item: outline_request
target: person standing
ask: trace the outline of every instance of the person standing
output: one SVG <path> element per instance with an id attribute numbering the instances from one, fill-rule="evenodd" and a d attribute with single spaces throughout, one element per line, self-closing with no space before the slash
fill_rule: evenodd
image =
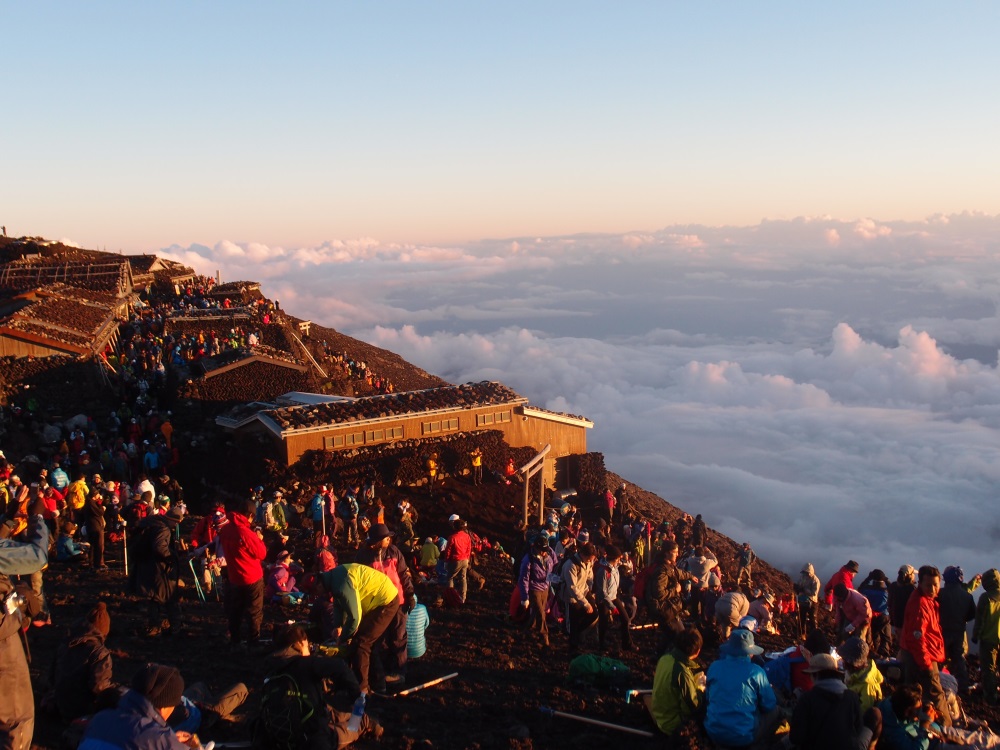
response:
<path id="1" fill-rule="evenodd" d="M 752 564 L 756 560 L 756 556 L 749 543 L 750 542 L 744 542 L 738 556 L 738 562 L 737 585 L 740 586 L 745 582 L 748 587 L 753 587 L 752 572 Z"/>
<path id="2" fill-rule="evenodd" d="M 1000 570 L 991 569 L 982 575 L 983 592 L 979 597 L 972 641 L 979 644 L 980 659 L 984 701 L 987 705 L 994 706 L 998 705 L 998 687 L 1000 683 L 998 679 L 998 653 L 1000 653 Z"/>
<path id="3" fill-rule="evenodd" d="M 926 564 L 918 570 L 917 586 L 906 605 L 900 640 L 900 660 L 902 664 L 905 684 L 917 684 L 922 688 L 925 701 L 934 705 L 944 725 L 951 727 L 951 716 L 940 680 L 940 666 L 946 657 L 940 621 L 940 610 L 937 598 L 940 588 L 940 574 L 937 568 Z"/>
<path id="4" fill-rule="evenodd" d="M 517 583 L 522 608 L 528 610 L 527 626 L 528 630 L 537 628 L 541 634 L 544 645 L 549 646 L 547 619 L 549 584 L 549 577 L 553 572 L 556 562 L 556 558 L 551 548 L 548 536 L 542 532 L 533 540 L 530 551 L 526 553 L 521 561 Z"/>
<path id="5" fill-rule="evenodd" d="M 448 569 L 448 588 L 456 588 L 456 583 L 462 603 L 466 602 L 467 594 L 467 580 L 472 550 L 472 540 L 466 529 L 466 522 L 459 517 L 452 521 L 454 532 L 448 541 L 444 551 L 444 556 Z"/>
<path id="6" fill-rule="evenodd" d="M 966 629 L 968 623 L 974 620 L 976 615 L 976 604 L 971 592 L 978 588 L 982 577 L 976 576 L 968 585 L 964 581 L 964 572 L 960 566 L 948 566 L 943 573 L 944 585 L 938 595 L 942 632 L 944 639 L 948 670 L 957 680 L 960 695 L 967 697 L 970 685 L 966 656 L 968 649 Z"/>
<path id="7" fill-rule="evenodd" d="M 181 612 L 178 599 L 179 559 L 175 544 L 175 530 L 183 518 L 179 509 L 172 509 L 165 514 L 148 516 L 139 526 L 139 536 L 130 555 L 135 558 L 135 580 L 138 593 L 148 598 L 148 619 L 146 636 L 169 635 L 180 625 Z"/>
<path id="8" fill-rule="evenodd" d="M 571 658 L 579 653 L 582 636 L 597 623 L 599 616 L 595 610 L 593 602 L 593 566 L 597 556 L 596 548 L 589 542 L 578 545 L 577 552 L 563 565 L 563 598 L 566 615 L 566 623 L 569 634 L 569 650 Z"/>
<path id="9" fill-rule="evenodd" d="M 105 491 L 113 492 L 114 484 L 109 481 L 107 486 L 100 488 L 94 488 L 87 500 L 84 509 L 87 531 L 87 540 L 91 546 L 91 565 L 94 570 L 104 571 L 108 570 L 104 558 L 105 536 L 105 514 L 104 495 Z"/>
<path id="10" fill-rule="evenodd" d="M 28 510 L 27 542 L 18 542 L 8 539 L 0 539 L 0 605 L 0 658 L 0 724 L 0 747 L 27 750 L 31 743 L 34 725 L 34 703 L 31 680 L 25 651 L 21 638 L 23 615 L 19 609 L 16 592 L 8 576 L 15 575 L 30 575 L 40 571 L 47 563 L 47 553 L 49 546 L 49 531 L 43 517 L 44 501 L 39 493 Z"/>
<path id="11" fill-rule="evenodd" d="M 798 617 L 800 636 L 804 637 L 817 628 L 817 615 L 818 599 L 821 586 L 820 579 L 816 576 L 812 563 L 806 563 L 800 572 L 800 577 L 794 586 L 799 610 Z"/>
<path id="12" fill-rule="evenodd" d="M 603 653 L 607 643 L 608 632 L 610 629 L 613 614 L 616 610 L 620 625 L 622 651 L 631 651 L 634 647 L 630 632 L 631 620 L 629 611 L 620 596 L 620 578 L 619 565 L 622 555 L 620 550 L 613 545 L 608 545 L 604 556 L 595 567 L 594 580 L 594 588 L 599 616 L 598 625 L 598 634 L 599 650 Z"/>
<path id="13" fill-rule="evenodd" d="M 483 472 L 482 468 L 483 464 L 483 454 L 481 449 L 477 445 L 470 454 L 471 460 L 473 480 L 473 485 L 478 486 L 482 484 L 482 480 Z"/>
<path id="14" fill-rule="evenodd" d="M 263 614 L 264 580 L 262 562 L 268 553 L 260 532 L 252 530 L 250 523 L 256 510 L 253 500 L 243 500 L 237 509 L 230 512 L 228 523 L 220 529 L 218 537 L 226 559 L 227 583 L 225 601 L 231 645 L 238 647 L 242 644 L 241 625 L 244 618 L 249 620 L 249 642 L 254 645 L 259 640 Z"/>

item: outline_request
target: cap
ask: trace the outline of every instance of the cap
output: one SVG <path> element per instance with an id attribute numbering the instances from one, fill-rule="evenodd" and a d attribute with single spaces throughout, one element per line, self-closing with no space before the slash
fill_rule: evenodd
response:
<path id="1" fill-rule="evenodd" d="M 449 522 L 453 522 L 457 520 L 460 520 L 460 516 L 457 514 L 453 514 L 449 516 L 448 520 Z"/>
<path id="2" fill-rule="evenodd" d="M 372 544 L 386 538 L 393 536 L 393 534 L 384 523 L 373 524 L 368 535 L 368 542 Z"/>

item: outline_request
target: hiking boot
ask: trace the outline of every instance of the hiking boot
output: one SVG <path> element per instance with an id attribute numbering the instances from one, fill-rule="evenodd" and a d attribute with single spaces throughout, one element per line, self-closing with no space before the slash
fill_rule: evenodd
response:
<path id="1" fill-rule="evenodd" d="M 481 577 L 479 580 L 478 587 L 478 591 L 482 591 L 485 587 L 486 583 L 486 581 L 485 577 Z"/>
<path id="2" fill-rule="evenodd" d="M 392 686 L 399 686 L 405 683 L 405 675 L 401 673 L 391 673 L 386 675 L 385 680 L 386 684 Z"/>

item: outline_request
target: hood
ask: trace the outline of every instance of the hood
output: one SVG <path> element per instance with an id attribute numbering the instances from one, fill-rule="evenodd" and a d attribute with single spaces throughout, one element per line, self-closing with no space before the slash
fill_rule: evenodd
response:
<path id="1" fill-rule="evenodd" d="M 984 589 L 992 593 L 1000 592 L 1000 572 L 996 569 L 991 569 L 984 573 L 981 582 Z"/>
<path id="2" fill-rule="evenodd" d="M 803 567 L 801 571 L 802 574 L 810 575 L 814 575 L 814 567 L 812 563 L 806 563 Z"/>
<path id="3" fill-rule="evenodd" d="M 88 643 L 93 643 L 99 646 L 103 646 L 105 642 L 105 637 L 99 632 L 93 628 L 89 622 L 84 622 L 79 624 L 72 634 L 68 643 L 68 647 L 74 647 Z"/>

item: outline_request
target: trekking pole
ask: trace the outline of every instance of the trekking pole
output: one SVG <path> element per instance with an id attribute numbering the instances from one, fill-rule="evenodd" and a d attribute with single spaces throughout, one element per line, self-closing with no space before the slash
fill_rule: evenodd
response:
<path id="1" fill-rule="evenodd" d="M 656 735 L 651 732 L 634 728 L 602 721 L 574 714 L 559 711 L 546 707 L 540 707 L 540 711 L 547 716 L 555 716 L 574 720 L 608 729 L 616 730 L 639 736 L 652 738 Z"/>
<path id="2" fill-rule="evenodd" d="M 200 600 L 204 603 L 207 601 L 197 573 L 195 566 L 195 558 L 192 557 L 189 561 L 189 566 L 193 576 L 196 592 Z"/>
<path id="3" fill-rule="evenodd" d="M 428 687 L 430 687 L 451 679 L 458 676 L 458 673 L 452 673 L 447 675 L 407 689 L 391 694 L 381 694 L 381 697 L 400 697 L 408 695 Z"/>
<path id="4" fill-rule="evenodd" d="M 127 578 L 129 574 L 128 567 L 127 533 L 127 526 L 123 526 L 122 529 L 123 553 L 124 567 L 124 572 Z"/>

